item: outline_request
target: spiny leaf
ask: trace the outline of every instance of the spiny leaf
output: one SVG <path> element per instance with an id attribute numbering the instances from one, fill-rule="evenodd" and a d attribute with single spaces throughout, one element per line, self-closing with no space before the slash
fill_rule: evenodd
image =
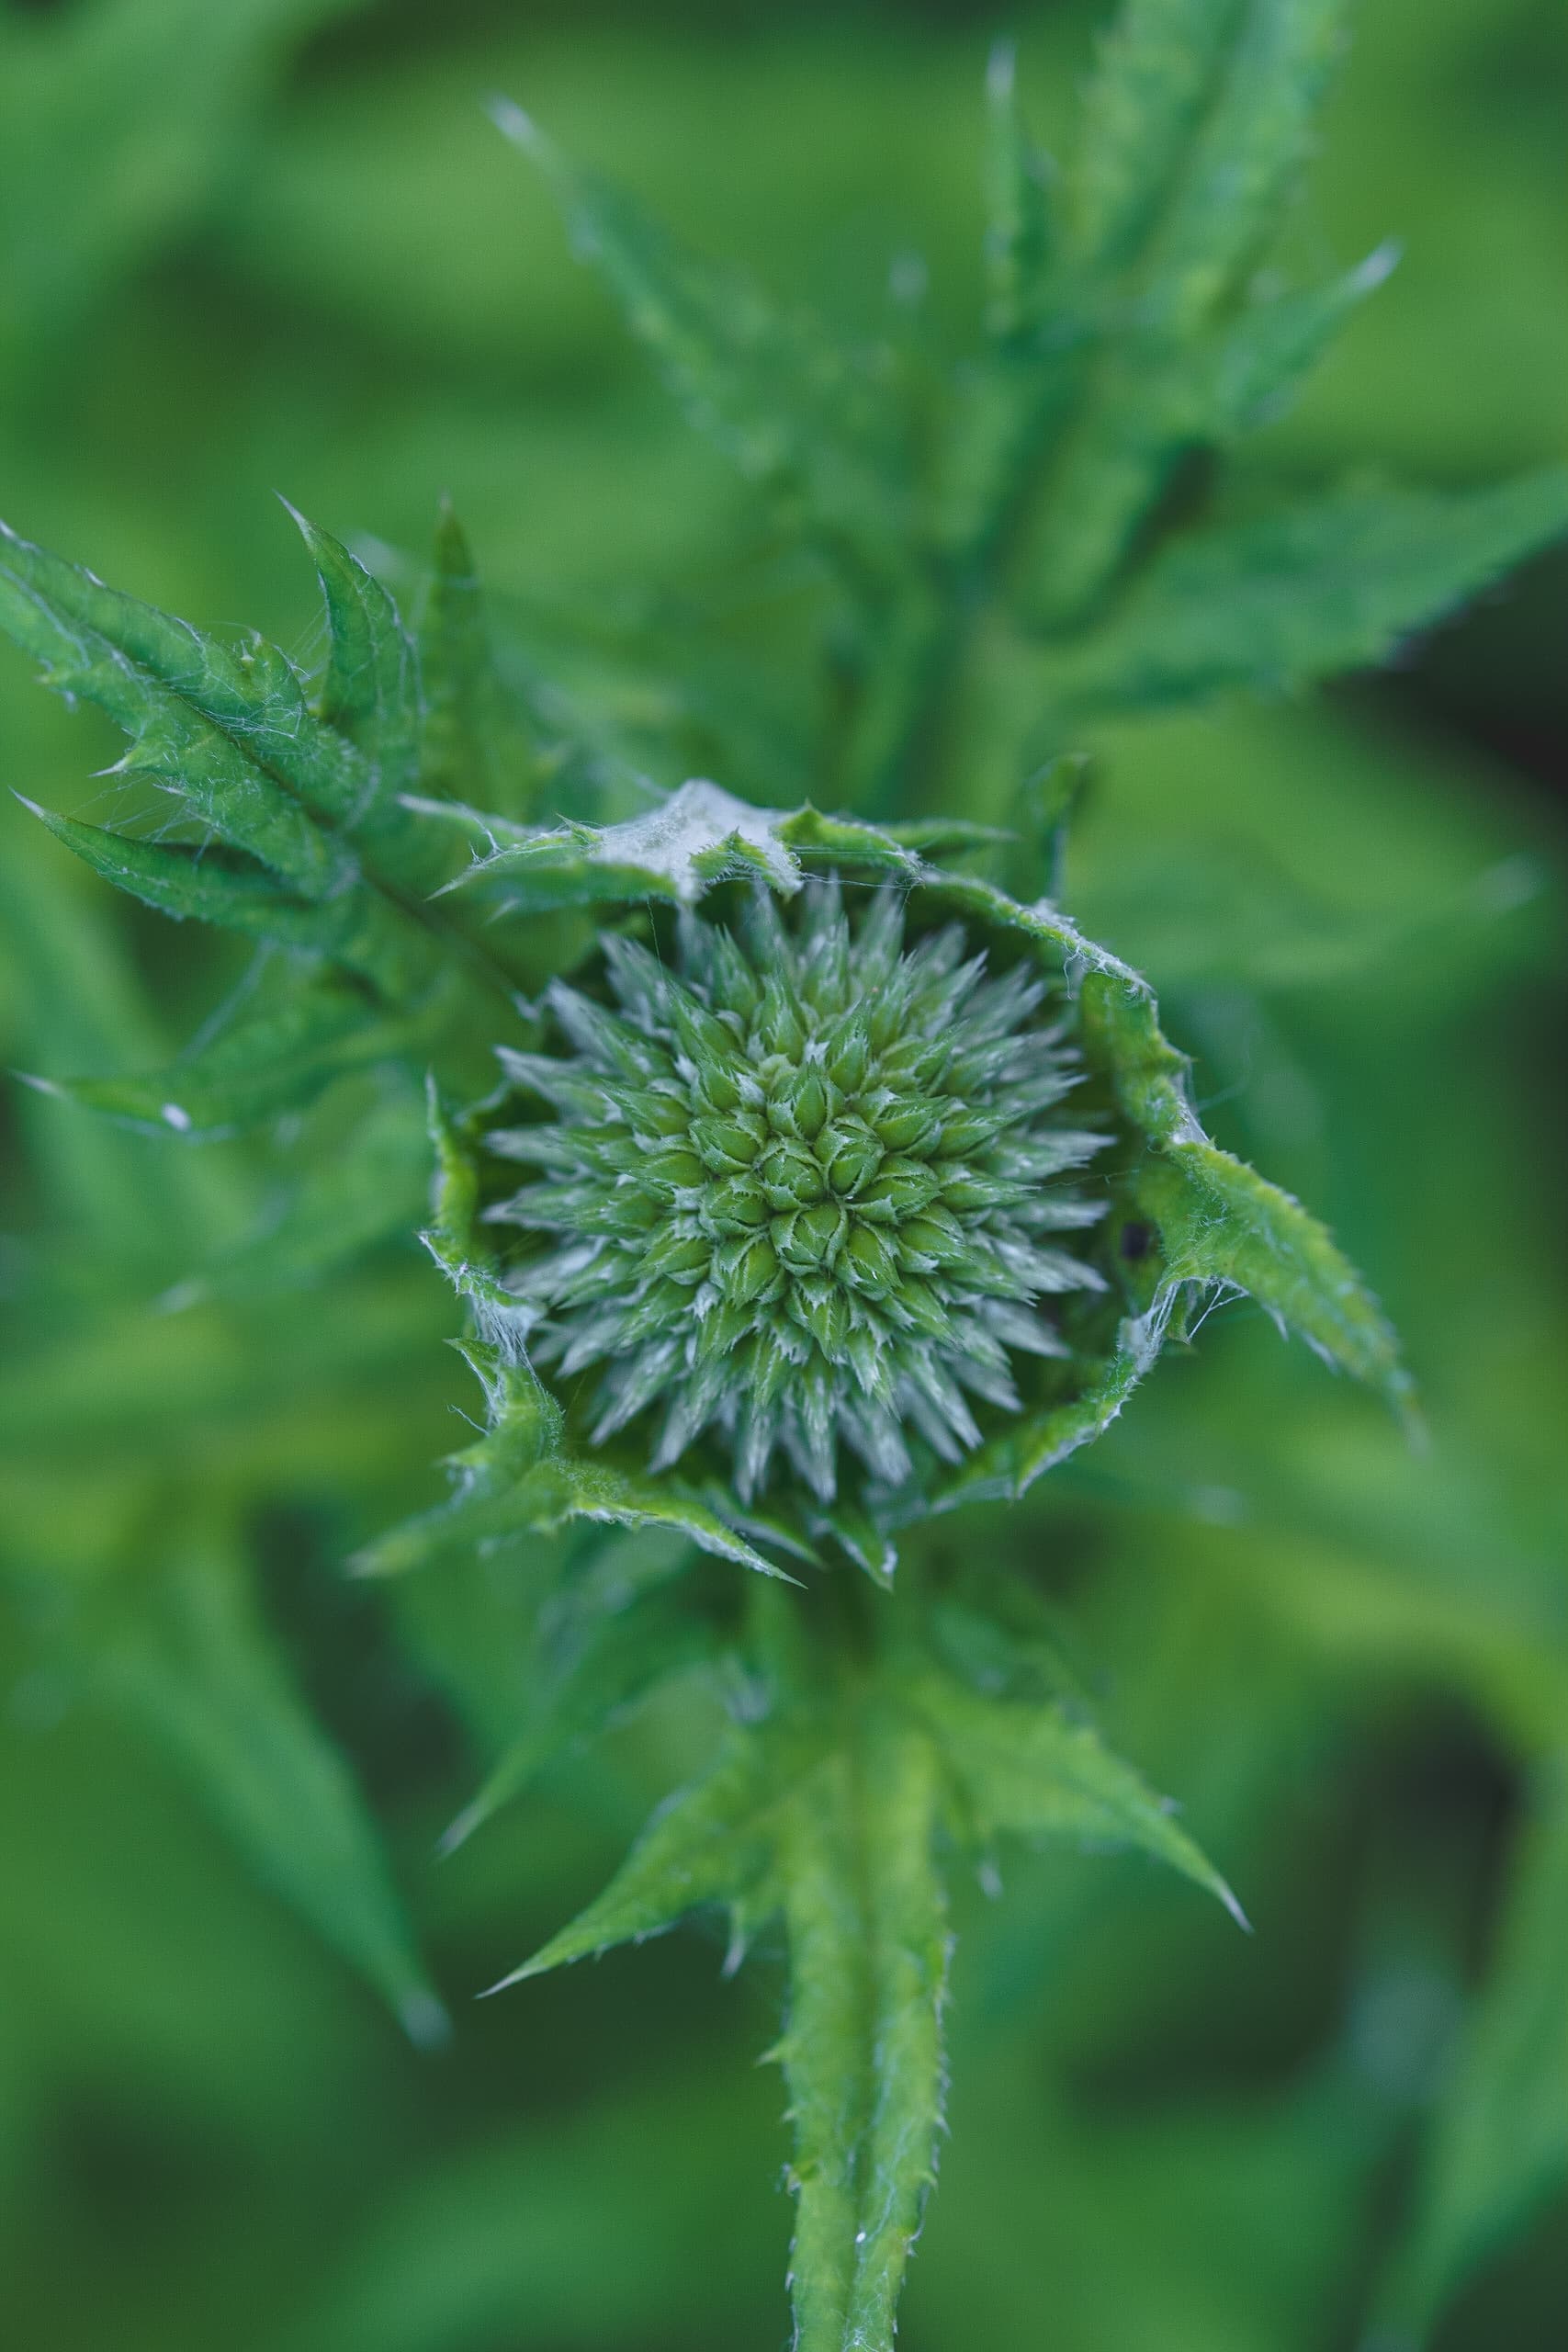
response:
<path id="1" fill-rule="evenodd" d="M 258 638 L 235 653 L 193 628 L 105 586 L 95 576 L 30 545 L 0 525 L 0 624 L 43 665 L 47 684 L 96 703 L 134 740 L 122 765 L 180 797 L 191 815 L 276 870 L 307 898 L 329 897 L 356 877 L 348 845 L 312 821 L 312 813 L 340 822 L 356 812 L 368 779 L 351 747 L 310 718 L 300 680 L 284 656 Z"/>
<path id="2" fill-rule="evenodd" d="M 1215 1895 L 1244 1928 L 1247 1924 L 1233 1894 L 1191 1839 L 1133 1770 L 1107 1749 L 1090 1724 L 1073 1721 L 1059 1705 L 1027 1705 L 982 1694 L 947 1675 L 928 1671 L 911 1676 L 907 1702 L 927 1727 L 960 1792 L 973 1830 L 984 1841 L 1004 1834 L 1072 1838 L 1138 1847 Z"/>
<path id="3" fill-rule="evenodd" d="M 1330 69 L 1339 53 L 1347 0 L 1246 0 L 1212 104 L 1202 117 L 1153 243 L 1153 307 L 1163 323 L 1185 327 L 1211 315 L 1233 290 L 1276 225 L 1283 205 L 1292 195 Z M 1208 12 L 1213 21 L 1235 20 L 1225 0 L 1213 0 Z"/>
<path id="4" fill-rule="evenodd" d="M 800 1787 L 789 1804 L 778 1867 L 790 1948 L 790 2015 L 781 2046 L 795 2134 L 793 2177 L 799 2208 L 790 2267 L 798 2352 L 889 2352 L 898 2290 L 935 2169 L 945 2085 L 941 2030 L 948 1953 L 945 1896 L 932 1855 L 939 1787 L 934 1755 L 921 1732 L 876 1717 Z"/>
<path id="5" fill-rule="evenodd" d="M 484 1382 L 490 1404 L 490 1426 L 479 1442 L 449 1459 L 457 1489 L 448 1501 L 382 1536 L 357 1556 L 355 1566 L 366 1575 L 401 1574 L 460 1547 L 493 1545 L 529 1532 L 552 1531 L 579 1517 L 634 1528 L 659 1527 L 683 1532 L 701 1549 L 770 1577 L 783 1577 L 780 1571 L 696 1496 L 674 1480 L 623 1471 L 603 1456 L 574 1455 L 561 1446 L 562 1412 L 525 1361 L 502 1361 L 491 1350 L 477 1346 L 463 1351 Z"/>
<path id="6" fill-rule="evenodd" d="M 1156 1147 L 1136 1173 L 1137 1198 L 1157 1225 L 1162 1270 L 1160 1296 L 1144 1326 L 1168 1312 L 1174 1290 L 1184 1283 L 1229 1283 L 1253 1295 L 1333 1363 L 1381 1389 L 1399 1411 L 1410 1411 L 1411 1382 L 1400 1365 L 1396 1340 L 1377 1305 L 1322 1227 L 1286 1193 L 1207 1141 L 1187 1099 L 1185 1061 L 1160 1034 L 1152 997 L 1144 985 L 1103 967 L 1087 973 L 1079 996 L 1086 1051 L 1111 1077 L 1122 1108 Z M 1122 1351 L 1125 1353 L 1135 1327 L 1123 1326 Z"/>
<path id="7" fill-rule="evenodd" d="M 1555 469 L 1495 488 L 1452 494 L 1379 489 L 1345 491 L 1248 524 L 1180 538 L 1158 558 L 1111 624 L 1077 648 L 1051 657 L 1042 673 L 1053 702 L 1073 710 L 1163 707 L 1242 686 L 1271 688 L 1385 658 L 1407 634 L 1438 620 L 1514 563 L 1568 529 L 1568 474 Z"/>
<path id="8" fill-rule="evenodd" d="M 430 976 L 433 951 L 430 939 L 389 904 L 362 885 L 354 885 L 327 901 L 310 900 L 281 888 L 266 867 L 215 851 L 153 842 L 68 819 L 25 799 L 21 803 L 67 847 L 107 879 L 175 921 L 192 917 L 273 944 L 312 951 L 347 970 L 359 972 L 394 999 Z"/>
<path id="9" fill-rule="evenodd" d="M 510 906 L 525 910 L 657 897 L 690 905 L 716 877 L 752 869 L 784 891 L 798 888 L 801 869 L 779 836 L 780 811 L 755 808 L 705 780 L 689 781 L 648 814 L 604 829 L 577 825 L 547 830 L 514 826 L 462 809 L 450 812 L 491 837 L 494 847 L 459 879 L 505 879 Z"/>
<path id="10" fill-rule="evenodd" d="M 754 1731 L 734 1735 L 708 1776 L 657 1812 L 622 1867 L 601 1895 L 525 1963 L 491 1989 L 496 1991 L 558 1966 L 665 1931 L 699 1905 L 741 1901 L 768 1871 L 778 1811 L 806 1760 Z"/>
<path id="11" fill-rule="evenodd" d="M 501 1283 L 499 1266 L 479 1225 L 479 1170 L 466 1133 L 447 1115 L 433 1075 L 427 1080 L 427 1124 L 435 1159 L 432 1225 L 419 1238 L 472 1313 L 482 1340 L 508 1363 L 521 1363 L 528 1319 L 518 1300 Z"/>
<path id="12" fill-rule="evenodd" d="M 375 765 L 378 796 L 386 800 L 407 786 L 416 768 L 420 718 L 418 674 L 414 650 L 389 594 L 340 542 L 289 507 L 316 566 L 329 622 L 329 660 L 320 695 L 320 715 L 324 721 L 361 746 Z"/>
<path id="13" fill-rule="evenodd" d="M 1230 1283 L 1251 1295 L 1309 1341 L 1326 1361 L 1379 1388 L 1401 1410 L 1410 1409 L 1412 1383 L 1399 1363 L 1394 1333 L 1353 1269 L 1320 1225 L 1293 1199 L 1243 1163 L 1206 1143 L 1183 1142 L 1139 1173 L 1136 1199 L 1156 1220 L 1168 1283 Z"/>
<path id="14" fill-rule="evenodd" d="M 1272 364 L 1281 391 L 1311 357 L 1330 322 L 1276 320 L 1288 332 L 1232 355 L 1228 314 L 1292 190 L 1324 79 L 1337 49 L 1344 0 L 1134 0 L 1089 97 L 1080 190 L 1077 290 L 1096 345 L 1074 419 L 1055 456 L 1049 501 L 1026 565 L 1033 618 L 1051 628 L 1077 622 L 1099 598 L 1185 447 L 1226 439 L 1237 429 L 1229 377 L 1238 364 L 1255 410 L 1262 368 Z"/>
<path id="15" fill-rule="evenodd" d="M 301 1707 L 249 1598 L 239 1567 L 219 1546 L 199 1548 L 172 1564 L 156 1595 L 141 1594 L 135 1618 L 99 1653 L 98 1668 L 107 1690 L 173 1754 L 199 1796 L 237 1843 L 251 1866 L 384 1995 L 416 2041 L 442 2039 L 446 2018 L 420 1964 L 368 1812 L 333 1746 Z"/>

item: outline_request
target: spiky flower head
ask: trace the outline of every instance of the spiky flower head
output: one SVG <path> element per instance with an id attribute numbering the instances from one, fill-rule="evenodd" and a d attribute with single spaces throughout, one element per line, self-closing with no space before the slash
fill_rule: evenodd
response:
<path id="1" fill-rule="evenodd" d="M 541 1239 L 511 1271 L 508 1288 L 538 1315 L 530 1353 L 564 1380 L 592 1379 L 592 1443 L 640 1426 L 654 1471 L 671 1467 L 703 1437 L 721 1444 L 742 1501 L 791 1476 L 830 1503 L 851 1456 L 874 1491 L 897 1489 L 911 1476 L 911 1437 L 950 1463 L 982 1442 L 976 1408 L 1018 1411 L 1017 1360 L 1068 1356 L 1053 1302 L 1105 1284 L 1072 1240 L 1104 1212 L 1070 1182 L 1109 1139 L 1066 1114 L 1079 1069 L 1064 1028 L 1064 1002 L 1032 962 L 996 974 L 955 922 L 905 944 L 904 893 L 892 882 L 856 894 L 852 920 L 836 876 L 808 885 L 787 917 L 760 883 L 734 930 L 685 909 L 676 928 L 674 969 L 649 946 L 615 933 L 603 940 L 604 1003 L 557 981 L 547 998 L 561 1053 L 504 1057 L 511 1078 L 555 1116 L 491 1130 L 489 1148 L 543 1171 L 490 1215 Z"/>

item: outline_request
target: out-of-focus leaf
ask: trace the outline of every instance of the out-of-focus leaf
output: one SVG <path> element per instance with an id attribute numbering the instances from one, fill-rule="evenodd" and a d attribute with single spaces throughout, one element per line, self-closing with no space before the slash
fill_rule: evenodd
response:
<path id="1" fill-rule="evenodd" d="M 522 109 L 500 100 L 491 108 L 502 131 L 539 165 L 559 201 L 580 254 L 599 265 L 622 304 L 631 328 L 653 353 L 693 421 L 716 437 L 748 475 L 800 504 L 809 529 L 856 573 L 869 561 L 878 567 L 902 520 L 896 413 L 872 364 L 862 355 L 840 352 L 811 319 L 781 313 L 749 280 L 685 254 L 619 190 L 570 163 Z"/>
<path id="2" fill-rule="evenodd" d="M 445 2016 L 420 1963 L 369 1814 L 333 1746 L 306 1714 L 254 1609 L 237 1564 L 216 1544 L 169 1563 L 157 1593 L 142 1592 L 134 1614 L 97 1654 L 96 1669 L 107 1692 L 174 1755 L 198 1795 L 235 1840 L 250 1865 L 384 1995 L 416 2041 L 438 2040 L 446 2030 Z"/>
<path id="3" fill-rule="evenodd" d="M 1091 354 L 1082 393 L 1054 460 L 1053 492 L 1025 564 L 1029 608 L 1050 624 L 1075 621 L 1102 590 L 1185 447 L 1227 439 L 1236 429 L 1235 375 L 1238 365 L 1249 407 L 1292 381 L 1322 339 L 1311 297 L 1305 315 L 1236 349 L 1229 328 L 1214 331 L 1274 231 L 1294 185 L 1343 22 L 1344 0 L 1133 0 L 1105 42 L 1086 100 L 1082 153 L 1064 203 L 1067 281 L 1084 315 L 1079 331 Z"/>
<path id="4" fill-rule="evenodd" d="M 1568 1774 L 1562 1757 L 1538 1777 L 1534 1816 L 1527 1822 L 1512 1866 L 1495 1959 L 1461 2037 L 1425 2153 L 1415 2211 L 1385 2286 L 1382 2320 L 1390 2344 L 1424 2345 L 1446 2303 L 1568 2189 Z"/>
<path id="5" fill-rule="evenodd" d="M 504 1751 L 479 1791 L 453 1823 L 442 1841 L 442 1851 L 453 1851 L 515 1795 L 547 1762 L 569 1753 L 594 1736 L 661 1684 L 713 1657 L 716 1647 L 715 1627 L 690 1606 L 684 1593 L 660 1587 L 634 1593 L 620 1609 L 594 1611 L 555 1667 L 532 1721 Z"/>
<path id="6" fill-rule="evenodd" d="M 993 48 L 987 70 L 987 226 L 985 235 L 987 330 L 1002 345 L 1014 343 L 1038 326 L 1047 282 L 1050 234 L 1046 160 L 1036 148 L 1022 119 L 1017 89 L 1015 51 L 1010 42 L 1001 41 Z"/>
<path id="7" fill-rule="evenodd" d="M 310 1285 L 336 1272 L 365 1251 L 394 1239 L 408 1243 L 428 1195 L 429 1148 L 423 1106 L 412 1083 L 399 1074 L 342 1139 L 311 1154 L 297 1181 L 274 1202 L 265 1220 L 237 1246 L 215 1256 L 207 1269 L 180 1285 L 174 1303 L 184 1305 L 209 1295 L 229 1295 Z"/>
<path id="8" fill-rule="evenodd" d="M 1353 489 L 1251 523 L 1178 540 L 1156 560 L 1115 618 L 1076 649 L 1065 648 L 1042 663 L 1046 694 L 1070 710 L 1159 708 L 1243 686 L 1271 690 L 1341 669 L 1381 662 L 1409 634 L 1436 621 L 1526 555 L 1568 530 L 1568 475 L 1556 469 L 1502 487 L 1456 493 Z"/>
<path id="9" fill-rule="evenodd" d="M 13 368 L 36 356 L 39 342 L 76 323 L 96 294 L 197 212 L 221 179 L 290 46 L 304 35 L 363 6 L 363 0 L 233 0 L 216 9 L 202 0 L 93 0 L 66 12 L 10 10 L 0 21 L 0 206 L 7 221 L 7 297 L 0 336 L 0 355 Z"/>
<path id="10" fill-rule="evenodd" d="M 342 1072 L 385 1061 L 403 1061 L 419 1054 L 441 1010 L 438 1002 L 405 1018 L 378 1012 L 360 990 L 346 983 L 320 978 L 287 995 L 274 1007 L 238 1016 L 211 1041 L 152 1076 L 66 1081 L 34 1078 L 28 1081 L 43 1091 L 146 1127 L 197 1136 L 228 1134 L 307 1102 Z"/>

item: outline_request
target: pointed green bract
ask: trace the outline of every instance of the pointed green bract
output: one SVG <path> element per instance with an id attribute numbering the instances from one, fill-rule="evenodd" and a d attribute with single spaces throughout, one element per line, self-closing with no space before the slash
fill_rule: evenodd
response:
<path id="1" fill-rule="evenodd" d="M 1211 1893 L 1245 1926 L 1235 1897 L 1165 1804 L 1150 1792 L 1134 1770 L 1107 1749 L 1090 1724 L 1073 1721 L 1059 1705 L 1038 1706 L 997 1700 L 966 1688 L 951 1677 L 926 1673 L 910 1683 L 908 1703 L 926 1727 L 957 1790 L 973 1835 L 983 1842 L 1003 1835 L 1070 1838 L 1138 1848 Z"/>
<path id="2" fill-rule="evenodd" d="M 479 1347 L 466 1351 L 485 1383 L 490 1425 L 479 1442 L 448 1459 L 457 1487 L 449 1501 L 387 1533 L 358 1555 L 355 1566 L 365 1575 L 405 1574 L 461 1548 L 493 1546 L 531 1532 L 552 1531 L 580 1518 L 635 1528 L 665 1528 L 686 1534 L 699 1548 L 772 1577 L 782 1574 L 694 1492 L 677 1482 L 640 1476 L 607 1462 L 568 1451 L 561 1442 L 562 1412 L 525 1361 L 506 1362 Z"/>
<path id="3" fill-rule="evenodd" d="M 803 1760 L 777 1751 L 773 1742 L 756 1733 L 737 1734 L 705 1779 L 673 1799 L 656 1815 L 622 1868 L 601 1896 L 528 1962 L 491 1989 L 497 1991 L 560 1965 L 663 1932 L 703 1905 L 744 1902 L 769 1867 L 774 1821 Z"/>

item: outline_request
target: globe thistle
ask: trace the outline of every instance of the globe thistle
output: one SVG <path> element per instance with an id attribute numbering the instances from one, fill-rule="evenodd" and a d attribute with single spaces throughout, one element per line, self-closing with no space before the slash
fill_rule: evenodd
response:
<path id="1" fill-rule="evenodd" d="M 1063 997 L 1035 963 L 995 973 L 955 922 L 905 943 L 905 894 L 896 882 L 865 891 L 852 922 L 836 875 L 809 883 L 788 915 L 759 883 L 734 929 L 683 908 L 675 929 L 673 970 L 652 948 L 616 933 L 602 940 L 606 1004 L 557 980 L 547 997 L 560 1052 L 502 1056 L 510 1078 L 555 1116 L 489 1130 L 489 1150 L 542 1171 L 489 1216 L 541 1239 L 507 1270 L 506 1287 L 535 1317 L 529 1354 L 563 1382 L 592 1376 L 591 1443 L 644 1428 L 651 1470 L 670 1469 L 703 1438 L 722 1446 L 734 1489 L 744 1503 L 793 1475 L 824 1505 L 833 1501 L 852 1456 L 876 1491 L 899 1488 L 911 1477 L 911 1438 L 951 1464 L 982 1442 L 976 1409 L 1019 1410 L 1018 1360 L 1068 1356 L 1054 1302 L 1106 1285 L 1073 1241 L 1104 1212 L 1070 1182 L 1110 1138 L 1065 1114 L 1080 1069 L 1065 1029 Z"/>

